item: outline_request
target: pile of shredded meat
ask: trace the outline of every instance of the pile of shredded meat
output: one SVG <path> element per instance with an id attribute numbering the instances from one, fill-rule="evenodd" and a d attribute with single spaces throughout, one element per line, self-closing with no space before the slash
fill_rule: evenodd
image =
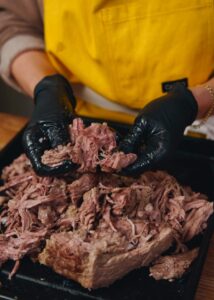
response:
<path id="1" fill-rule="evenodd" d="M 115 133 L 108 128 L 106 124 L 93 124 L 85 129 L 81 120 L 77 118 L 70 127 L 71 143 L 46 152 L 43 157 L 43 161 L 51 165 L 60 163 L 65 159 L 71 159 L 80 165 L 78 171 L 60 178 L 40 177 L 35 174 L 27 157 L 23 154 L 19 157 L 9 166 L 4 168 L 2 175 L 4 184 L 0 189 L 1 194 L 0 201 L 0 265 L 12 258 L 16 263 L 10 275 L 11 276 L 17 271 L 21 259 L 27 255 L 52 268 L 57 272 L 80 283 L 86 288 L 96 288 L 110 284 L 134 269 L 155 262 L 151 269 L 151 275 L 158 279 L 172 279 L 182 276 L 192 261 L 197 255 L 195 250 L 189 255 L 185 243 L 201 232 L 206 228 L 208 218 L 213 212 L 213 203 L 209 202 L 205 195 L 193 192 L 190 188 L 181 186 L 176 179 L 163 171 L 147 172 L 136 179 L 98 171 L 97 166 L 107 172 L 118 170 L 133 162 L 136 158 L 134 154 L 126 155 L 121 152 L 112 152 L 116 147 Z M 177 245 L 175 252 L 171 258 L 157 258 L 174 243 Z M 176 255 L 184 255 L 179 257 L 181 263 L 175 263 Z"/>

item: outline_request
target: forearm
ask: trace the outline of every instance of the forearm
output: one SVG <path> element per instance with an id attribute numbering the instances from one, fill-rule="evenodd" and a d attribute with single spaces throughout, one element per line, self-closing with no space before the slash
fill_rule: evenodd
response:
<path id="1" fill-rule="evenodd" d="M 58 73 L 51 64 L 45 52 L 43 51 L 31 50 L 33 51 L 27 51 L 22 53 L 15 58 L 11 65 L 11 71 L 12 75 L 18 84 L 29 96 L 33 97 L 33 92 L 35 87 L 40 80 L 46 76 Z"/>
<path id="2" fill-rule="evenodd" d="M 214 91 L 214 78 L 212 78 L 204 84 L 199 86 L 193 87 L 192 86 L 191 90 L 198 104 L 198 113 L 197 118 L 199 119 L 205 117 L 209 110 L 213 102 L 212 96 L 210 94 L 207 89 L 203 88 L 205 84 L 209 85 Z M 214 115 L 214 112 L 213 113 Z"/>
<path id="3" fill-rule="evenodd" d="M 39 51 L 33 50 L 35 51 L 28 51 L 21 54 L 15 58 L 11 66 L 11 72 L 16 81 L 19 85 L 28 95 L 32 97 L 34 89 L 37 83 L 43 78 L 48 75 L 56 74 L 57 72 L 51 64 L 45 52 L 43 51 Z M 197 118 L 202 118 L 206 115 L 210 108 L 212 104 L 212 98 L 209 92 L 202 85 L 200 86 L 192 87 L 191 90 L 198 104 L 198 113 Z M 205 83 L 214 89 L 214 77 Z"/>

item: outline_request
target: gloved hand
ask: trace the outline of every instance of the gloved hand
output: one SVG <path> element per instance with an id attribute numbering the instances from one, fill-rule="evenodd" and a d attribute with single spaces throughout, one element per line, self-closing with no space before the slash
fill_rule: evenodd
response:
<path id="1" fill-rule="evenodd" d="M 34 93 L 35 106 L 32 117 L 23 135 L 23 146 L 26 154 L 30 160 L 34 169 L 38 175 L 45 176 L 50 176 L 59 175 L 70 171 L 76 167 L 71 161 L 64 161 L 60 166 L 50 167 L 41 163 L 41 157 L 46 149 L 54 148 L 59 145 L 68 143 L 69 139 L 68 132 L 68 126 L 74 113 L 76 102 L 70 85 L 64 77 L 60 75 L 52 75 L 46 77 L 39 82 L 35 88 Z"/>
<path id="2" fill-rule="evenodd" d="M 138 158 L 134 163 L 123 170 L 123 175 L 137 175 L 149 169 L 153 169 L 161 166 L 161 165 L 173 152 L 182 138 L 185 127 L 191 124 L 196 118 L 198 107 L 197 103 L 191 91 L 179 84 L 167 94 L 153 101 L 144 107 L 137 117 L 127 136 L 122 140 L 118 148 L 126 153 L 133 152 L 138 154 Z"/>

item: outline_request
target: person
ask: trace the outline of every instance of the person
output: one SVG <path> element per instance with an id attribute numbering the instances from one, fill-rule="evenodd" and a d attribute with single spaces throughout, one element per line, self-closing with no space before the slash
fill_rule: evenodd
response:
<path id="1" fill-rule="evenodd" d="M 38 175 L 58 175 L 76 167 L 72 162 L 66 161 L 59 166 L 49 167 L 42 164 L 41 157 L 44 150 L 68 142 L 67 125 L 72 116 L 77 115 L 123 122 L 131 124 L 130 130 L 120 143 L 119 148 L 125 152 L 138 152 L 138 158 L 135 163 L 125 169 L 124 174 L 135 175 L 156 167 L 172 153 L 181 139 L 184 129 L 197 118 L 202 119 L 213 113 L 214 91 L 214 80 L 212 76 L 214 64 L 213 7 L 210 1 L 193 0 L 189 1 L 174 0 L 170 1 L 152 0 L 92 0 L 76 0 L 70 1 L 60 0 L 20 0 L 14 1 L 0 0 L 0 72 L 3 79 L 14 88 L 27 94 L 33 98 L 35 105 L 32 117 L 23 137 L 23 147 Z"/>

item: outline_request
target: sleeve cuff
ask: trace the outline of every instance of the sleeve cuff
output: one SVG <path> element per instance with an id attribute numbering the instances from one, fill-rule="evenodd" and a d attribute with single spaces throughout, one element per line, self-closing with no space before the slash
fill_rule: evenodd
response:
<path id="1" fill-rule="evenodd" d="M 0 74 L 4 81 L 9 85 L 15 89 L 20 92 L 23 92 L 18 85 L 14 79 L 11 74 L 11 64 L 15 57 L 24 52 L 28 50 L 44 50 L 45 48 L 44 41 L 42 38 L 33 36 L 31 35 L 19 35 L 12 38 L 5 42 L 0 51 Z"/>

